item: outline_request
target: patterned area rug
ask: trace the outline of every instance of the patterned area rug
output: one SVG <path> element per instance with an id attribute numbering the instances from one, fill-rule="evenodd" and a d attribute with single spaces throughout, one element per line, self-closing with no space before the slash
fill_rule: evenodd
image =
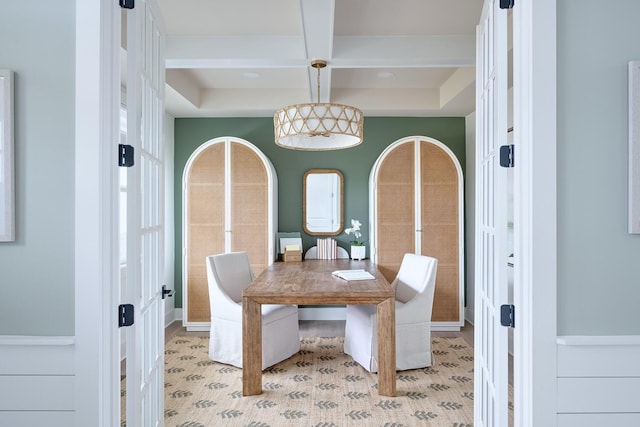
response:
<path id="1" fill-rule="evenodd" d="M 231 426 L 272 427 L 288 425 L 322 427 L 355 426 L 375 426 L 392 427 L 426 425 L 460 427 L 471 427 L 473 420 L 473 349 L 461 338 L 432 337 L 436 364 L 428 368 L 398 372 L 397 379 L 398 396 L 394 398 L 379 396 L 377 392 L 377 376 L 366 371 L 349 356 L 343 353 L 343 338 L 301 338 L 302 349 L 299 353 L 263 372 L 263 394 L 256 396 L 242 397 L 241 369 L 211 361 L 208 357 L 208 337 L 176 336 L 166 345 L 165 400 L 165 425 L 187 427 Z"/>

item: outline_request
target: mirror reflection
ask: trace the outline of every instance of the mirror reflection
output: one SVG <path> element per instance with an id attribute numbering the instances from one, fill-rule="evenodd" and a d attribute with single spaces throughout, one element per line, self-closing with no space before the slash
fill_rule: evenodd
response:
<path id="1" fill-rule="evenodd" d="M 339 170 L 333 169 L 311 169 L 306 172 L 303 179 L 303 227 L 305 232 L 310 235 L 338 235 L 342 231 L 343 223 L 343 191 L 344 179 L 342 174 Z"/>

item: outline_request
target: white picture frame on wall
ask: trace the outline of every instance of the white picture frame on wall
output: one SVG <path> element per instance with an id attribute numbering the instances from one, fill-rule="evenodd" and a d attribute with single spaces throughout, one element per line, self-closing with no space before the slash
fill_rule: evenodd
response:
<path id="1" fill-rule="evenodd" d="M 13 131 L 14 121 L 14 78 L 12 70 L 0 69 L 0 242 L 9 242 L 15 240 L 15 205 L 14 162 L 14 135 Z"/>
<path id="2" fill-rule="evenodd" d="M 628 95 L 629 101 L 629 153 L 628 176 L 628 232 L 634 234 L 640 234 L 640 60 L 629 61 L 629 91 Z"/>

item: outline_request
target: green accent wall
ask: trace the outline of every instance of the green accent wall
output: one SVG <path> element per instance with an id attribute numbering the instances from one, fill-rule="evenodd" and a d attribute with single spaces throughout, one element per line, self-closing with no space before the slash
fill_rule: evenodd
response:
<path id="1" fill-rule="evenodd" d="M 278 179 L 278 231 L 300 231 L 303 237 L 303 244 L 305 249 L 315 244 L 316 237 L 306 235 L 302 229 L 302 181 L 305 171 L 314 168 L 336 168 L 344 174 L 344 212 L 345 224 L 349 224 L 351 218 L 358 219 L 363 223 L 363 239 L 368 240 L 369 196 L 368 185 L 370 171 L 374 163 L 385 148 L 399 139 L 411 136 L 427 136 L 438 140 L 448 146 L 455 154 L 463 168 L 465 164 L 465 118 L 394 118 L 376 117 L 364 119 L 364 142 L 355 148 L 334 151 L 310 152 L 284 149 L 274 144 L 273 118 L 179 118 L 175 120 L 175 252 L 175 307 L 182 307 L 182 180 L 185 165 L 190 156 L 200 145 L 214 138 L 229 136 L 241 138 L 257 146 L 273 163 Z M 336 236 L 340 246 L 348 247 L 349 236 L 343 234 Z"/>

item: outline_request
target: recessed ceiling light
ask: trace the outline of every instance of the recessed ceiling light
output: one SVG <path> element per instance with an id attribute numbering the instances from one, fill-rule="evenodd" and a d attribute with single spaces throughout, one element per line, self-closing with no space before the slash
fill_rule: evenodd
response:
<path id="1" fill-rule="evenodd" d="M 255 79 L 260 77 L 260 74 L 256 72 L 244 72 L 243 75 L 244 77 L 252 79 Z"/>
<path id="2" fill-rule="evenodd" d="M 377 75 L 378 78 L 385 79 L 389 78 L 394 77 L 395 74 L 393 72 L 387 71 L 381 71 L 383 72 L 378 72 Z"/>

